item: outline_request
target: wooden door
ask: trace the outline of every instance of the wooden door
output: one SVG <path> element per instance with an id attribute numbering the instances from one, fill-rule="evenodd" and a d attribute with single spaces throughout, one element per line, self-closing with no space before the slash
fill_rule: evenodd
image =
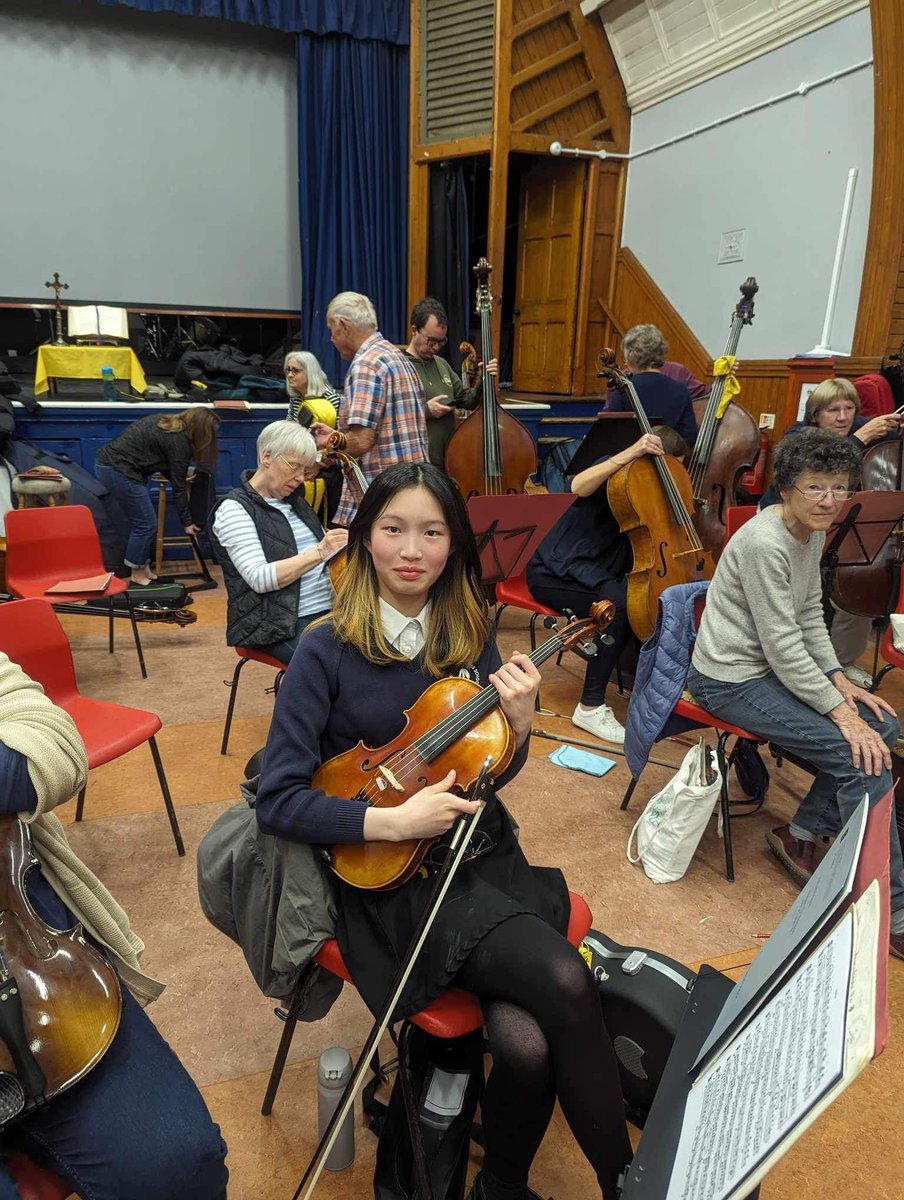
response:
<path id="1" fill-rule="evenodd" d="M 586 163 L 540 159 L 521 181 L 514 334 L 513 386 L 515 390 L 569 394 L 571 389 L 583 217 Z"/>

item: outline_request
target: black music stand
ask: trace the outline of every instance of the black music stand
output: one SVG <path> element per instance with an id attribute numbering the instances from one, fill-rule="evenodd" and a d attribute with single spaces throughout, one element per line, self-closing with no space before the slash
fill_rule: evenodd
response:
<path id="1" fill-rule="evenodd" d="M 499 496 L 475 496 L 467 501 L 468 516 L 475 536 L 480 557 L 483 585 L 492 586 L 523 572 L 540 543 L 578 497 L 571 493 L 537 493 Z"/>
<path id="2" fill-rule="evenodd" d="M 821 566 L 823 589 L 823 604 L 827 627 L 831 629 L 833 614 L 830 602 L 835 573 L 840 566 L 856 568 L 872 566 L 892 534 L 904 518 L 904 492 L 856 492 L 845 505 L 828 531 Z M 897 588 L 891 580 L 889 594 L 892 604 L 897 594 Z"/>
<path id="3" fill-rule="evenodd" d="M 603 412 L 598 415 L 565 469 L 565 476 L 572 476 L 592 466 L 604 457 L 610 457 L 625 450 L 639 440 L 643 433 L 637 418 L 633 412 Z M 661 423 L 661 418 L 649 417 L 650 425 L 655 426 Z"/>

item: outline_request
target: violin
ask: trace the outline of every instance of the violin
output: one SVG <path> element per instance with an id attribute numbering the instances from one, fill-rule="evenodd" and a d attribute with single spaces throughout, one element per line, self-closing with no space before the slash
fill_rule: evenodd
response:
<path id="1" fill-rule="evenodd" d="M 482 688 L 470 679 L 449 676 L 432 683 L 405 714 L 405 727 L 394 740 L 375 750 L 361 743 L 321 765 L 311 784 L 325 793 L 386 807 L 399 806 L 424 787 L 442 780 L 454 767 L 459 786 L 469 791 L 490 758 L 489 775 L 495 780 L 507 769 L 515 750 L 513 729 L 499 707 L 499 694 L 491 684 Z M 371 891 L 391 890 L 410 879 L 437 838 L 392 842 L 372 842 L 333 846 L 330 865 L 335 874 L 352 886 Z M 616 613 L 610 600 L 592 604 L 590 617 L 572 620 L 531 653 L 530 658 L 538 667 L 552 656 L 570 648 L 586 654 L 595 652 L 586 648 L 591 636 L 604 631 Z"/>
<path id="2" fill-rule="evenodd" d="M 473 387 L 476 383 L 480 367 L 475 347 L 469 341 L 461 341 L 459 345 L 459 351 L 462 356 L 461 371 L 463 385 L 469 388 Z M 465 409 L 466 415 L 471 414 Z"/>
<path id="3" fill-rule="evenodd" d="M 528 479 L 538 468 L 534 438 L 524 425 L 498 404 L 494 378 L 486 368 L 493 357 L 491 325 L 493 298 L 488 285 L 492 267 L 482 256 L 474 270 L 478 280 L 476 305 L 481 324 L 482 379 L 483 385 L 482 401 L 470 416 L 455 430 L 446 447 L 445 470 L 456 482 L 465 499 L 481 495 L 523 494 Z"/>
<path id="4" fill-rule="evenodd" d="M 831 596 L 837 607 L 849 613 L 873 619 L 886 617 L 896 603 L 901 566 L 904 562 L 904 530 L 900 525 L 888 539 L 880 552 L 869 566 L 840 565 L 834 572 Z M 904 491 L 904 444 L 900 438 L 876 443 L 866 449 L 862 459 L 860 488 L 865 491 Z"/>
<path id="5" fill-rule="evenodd" d="M 636 636 L 643 642 L 652 635 L 657 620 L 659 596 L 667 587 L 711 578 L 714 570 L 713 558 L 703 545 L 692 519 L 693 495 L 690 477 L 680 460 L 672 456 L 652 456 L 644 455 L 619 470 L 607 481 L 607 495 L 612 512 L 631 544 L 634 564 L 628 574 L 627 608 L 629 623 Z M 607 379 L 609 386 L 626 392 L 643 433 L 652 434 L 652 428 L 630 378 L 615 365 L 615 352 L 605 348 L 598 357 L 598 376 Z"/>
<path id="6" fill-rule="evenodd" d="M 724 397 L 728 375 L 716 376 L 708 400 L 695 403 L 699 429 L 688 467 L 693 489 L 693 521 L 701 542 L 717 561 L 726 539 L 725 508 L 735 505 L 738 479 L 755 461 L 760 448 L 759 431 L 751 415 L 740 405 Z M 741 297 L 735 308 L 724 355 L 734 358 L 743 327 L 751 323 L 754 316 L 754 297 L 759 288 L 754 277 L 750 277 L 740 286 Z"/>
<path id="7" fill-rule="evenodd" d="M 335 431 L 329 437 L 321 454 L 321 461 L 329 465 L 339 465 L 345 476 L 354 478 L 363 495 L 368 489 L 368 481 L 356 459 L 345 452 L 347 441 L 346 435 L 340 431 Z M 343 548 L 329 559 L 327 569 L 333 588 L 337 588 L 346 568 L 347 562 L 347 551 Z"/>
<path id="8" fill-rule="evenodd" d="M 39 1107 L 86 1075 L 103 1057 L 119 1026 L 122 997 L 114 968 L 85 939 L 81 925 L 61 932 L 42 921 L 26 898 L 25 877 L 37 864 L 28 826 L 14 815 L 0 816 L 0 1082 L 0 1125 Z"/>

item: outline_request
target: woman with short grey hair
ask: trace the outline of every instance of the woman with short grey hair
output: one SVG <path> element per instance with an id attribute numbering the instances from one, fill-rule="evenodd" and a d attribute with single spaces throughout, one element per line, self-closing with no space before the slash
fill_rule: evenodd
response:
<path id="1" fill-rule="evenodd" d="M 690 392 L 686 381 L 682 382 L 664 373 L 662 369 L 668 350 L 668 345 L 658 328 L 651 324 L 638 324 L 628 330 L 622 341 L 622 354 L 631 374 L 631 381 L 651 425 L 665 425 L 675 430 L 691 447 L 696 440 L 698 429 Z M 626 392 L 614 391 L 609 394 L 606 411 L 631 412 L 633 407 Z"/>
<path id="2" fill-rule="evenodd" d="M 346 544 L 346 530 L 325 531 L 306 499 L 304 485 L 319 469 L 316 445 L 309 431 L 291 420 L 270 423 L 262 430 L 257 443 L 257 470 L 244 472 L 240 484 L 211 513 L 211 539 L 223 570 L 227 591 L 227 644 L 260 649 L 287 664 L 306 625 L 332 608 L 332 590 L 325 563 Z"/>

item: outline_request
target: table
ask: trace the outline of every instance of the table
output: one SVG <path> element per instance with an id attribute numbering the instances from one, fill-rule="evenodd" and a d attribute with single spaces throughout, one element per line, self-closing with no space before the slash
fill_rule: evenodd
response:
<path id="1" fill-rule="evenodd" d="M 103 366 L 111 367 L 116 378 L 129 380 L 133 388 L 141 394 L 147 387 L 145 375 L 137 357 L 129 346 L 60 346 L 48 344 L 38 347 L 34 390 L 36 395 L 48 391 L 50 377 L 101 379 Z"/>

